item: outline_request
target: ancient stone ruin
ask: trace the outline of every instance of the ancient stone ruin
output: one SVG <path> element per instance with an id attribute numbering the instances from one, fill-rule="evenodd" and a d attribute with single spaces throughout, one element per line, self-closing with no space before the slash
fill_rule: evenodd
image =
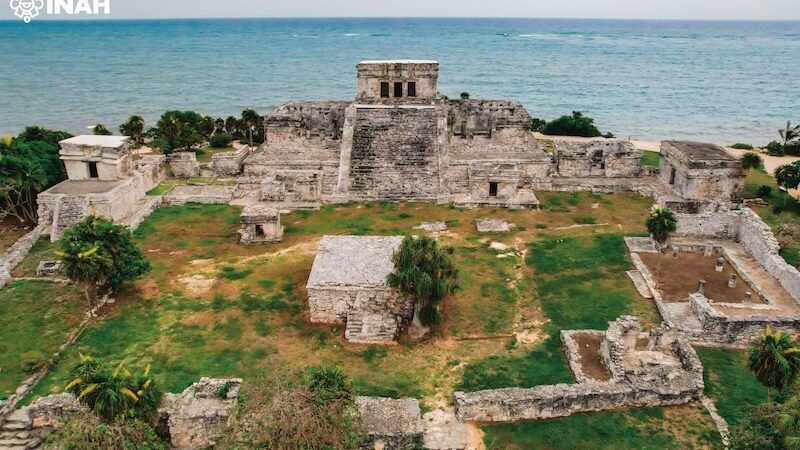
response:
<path id="1" fill-rule="evenodd" d="M 388 275 L 394 271 L 392 256 L 404 239 L 396 236 L 381 237 L 375 236 L 324 236 L 320 242 L 318 251 L 312 267 L 307 286 L 311 323 L 346 324 L 345 338 L 354 343 L 391 343 L 400 331 L 413 318 L 414 304 L 412 300 L 400 294 L 396 289 L 389 287 L 386 280 Z"/>
<path id="2" fill-rule="evenodd" d="M 38 213 L 39 223 L 50 226 L 50 238 L 55 241 L 59 239 L 64 229 L 91 214 L 105 217 L 135 227 L 160 204 L 161 197 L 146 197 L 145 193 L 159 184 L 165 175 L 163 169 L 164 156 L 154 156 L 138 161 L 135 166 L 131 158 L 131 138 L 120 136 L 77 136 L 60 142 L 61 149 L 60 154 L 67 170 L 68 179 L 39 194 L 37 201 L 39 206 Z"/>
<path id="3" fill-rule="evenodd" d="M 362 450 L 395 449 L 404 449 L 421 448 L 423 443 L 423 426 L 419 402 L 415 399 L 398 399 L 371 397 L 357 397 L 356 402 L 360 412 L 366 436 L 361 446 Z"/>
<path id="4" fill-rule="evenodd" d="M 240 230 L 240 241 L 242 244 L 265 243 L 270 243 L 279 242 L 283 239 L 284 229 L 280 222 L 280 212 L 261 204 L 246 205 L 242 211 L 240 218 L 242 226 Z"/>
<path id="5" fill-rule="evenodd" d="M 521 420 L 554 418 L 568 416 L 576 413 L 633 407 L 676 405 L 699 400 L 704 390 L 702 364 L 686 338 L 663 327 L 643 334 L 637 317 L 624 316 L 610 324 L 608 331 L 561 331 L 564 350 L 577 383 L 534 387 L 529 389 L 513 388 L 490 390 L 469 393 L 455 392 L 456 413 L 460 420 L 479 422 L 508 422 Z"/>

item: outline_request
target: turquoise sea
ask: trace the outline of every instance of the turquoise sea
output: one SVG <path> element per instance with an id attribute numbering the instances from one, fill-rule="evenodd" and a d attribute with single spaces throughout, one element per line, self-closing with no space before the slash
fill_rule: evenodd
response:
<path id="1" fill-rule="evenodd" d="M 193 109 L 212 116 L 238 115 L 245 106 L 263 113 L 290 99 L 352 99 L 355 95 L 355 65 L 360 59 L 435 59 L 441 61 L 440 90 L 451 98 L 466 90 L 474 97 L 521 100 L 532 115 L 549 119 L 578 109 L 594 117 L 601 130 L 639 139 L 688 138 L 725 143 L 737 141 L 764 143 L 777 137 L 776 130 L 787 120 L 800 121 L 800 22 L 734 22 L 507 19 L 229 19 L 221 20 L 105 21 L 90 22 L 0 21 L 0 135 L 13 134 L 34 123 L 77 133 L 98 122 L 115 127 L 130 114 L 141 114 L 151 123 L 166 109 Z"/>

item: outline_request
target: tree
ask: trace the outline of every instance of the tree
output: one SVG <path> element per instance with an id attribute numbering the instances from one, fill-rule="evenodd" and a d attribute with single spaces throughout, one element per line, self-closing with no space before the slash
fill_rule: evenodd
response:
<path id="1" fill-rule="evenodd" d="M 49 130 L 35 126 L 26 128 L 16 139 L 7 137 L 0 141 L 0 220 L 12 217 L 23 223 L 35 223 L 37 219 L 37 209 L 36 198 L 38 193 L 65 179 L 67 175 L 63 164 L 59 158 L 59 141 L 72 137 L 68 133 Z"/>
<path id="2" fill-rule="evenodd" d="M 111 131 L 104 125 L 102 124 L 96 124 L 93 129 L 93 133 L 94 135 L 98 135 L 105 136 L 112 135 Z"/>
<path id="3" fill-rule="evenodd" d="M 90 216 L 65 230 L 61 240 L 61 253 L 67 277 L 80 285 L 83 289 L 90 309 L 94 307 L 99 288 L 108 288 L 113 289 L 127 281 L 131 281 L 151 270 L 151 265 L 134 241 L 129 227 L 117 224 L 112 220 Z"/>
<path id="4" fill-rule="evenodd" d="M 249 143 L 251 147 L 253 144 L 253 132 L 260 124 L 262 120 L 261 116 L 253 109 L 245 109 L 242 113 L 242 122 L 245 128 L 249 134 Z"/>
<path id="5" fill-rule="evenodd" d="M 193 147 L 201 143 L 206 139 L 202 131 L 202 127 L 203 117 L 197 113 L 192 111 L 167 111 L 161 117 L 154 128 L 150 129 L 148 132 L 153 138 L 153 147 L 160 149 L 165 155 L 177 150 L 192 151 Z"/>
<path id="6" fill-rule="evenodd" d="M 468 92 L 461 92 L 460 97 L 462 100 L 466 100 L 470 99 L 470 93 Z"/>
<path id="7" fill-rule="evenodd" d="M 748 367 L 754 374 L 757 380 L 768 389 L 767 399 L 769 403 L 771 389 L 782 390 L 796 379 L 800 370 L 800 347 L 797 346 L 796 339 L 790 335 L 779 331 L 774 331 L 768 326 L 757 342 L 748 352 Z"/>
<path id="8" fill-rule="evenodd" d="M 662 208 L 654 208 L 651 213 L 646 222 L 646 226 L 648 231 L 654 240 L 661 246 L 665 244 L 669 238 L 677 229 L 677 220 L 672 210 L 663 206 Z"/>
<path id="9" fill-rule="evenodd" d="M 415 237 L 407 236 L 403 241 L 400 247 L 393 255 L 394 271 L 387 276 L 387 282 L 390 286 L 398 289 L 404 295 L 412 297 L 415 301 L 415 322 L 421 320 L 422 324 L 427 326 L 437 324 L 441 318 L 438 307 L 443 300 L 457 288 L 458 272 L 454 265 L 451 248 L 444 249 L 440 248 L 436 239 L 427 236 Z"/>
<path id="10" fill-rule="evenodd" d="M 111 423 L 118 419 L 137 419 L 150 424 L 154 424 L 158 417 L 158 410 L 163 398 L 163 394 L 150 374 L 149 366 L 141 373 L 133 373 L 126 368 L 123 360 L 112 369 L 110 365 L 98 362 L 90 356 L 80 355 L 80 361 L 71 369 L 70 380 L 65 389 L 74 394 L 81 403 L 85 405 L 106 423 Z"/>
<path id="11" fill-rule="evenodd" d="M 232 413 L 228 428 L 217 448 L 224 449 L 259 448 L 275 450 L 353 449 L 359 447 L 363 434 L 360 414 L 355 403 L 355 394 L 352 384 L 342 371 L 336 368 L 318 367 L 299 372 L 290 372 L 286 369 L 277 368 L 267 375 L 244 383 L 241 390 L 239 407 Z"/>
<path id="12" fill-rule="evenodd" d="M 788 198 L 788 190 L 793 189 L 797 189 L 800 185 L 800 161 L 796 161 L 792 163 L 779 166 L 774 172 L 774 176 L 778 185 L 786 189 L 784 200 L 784 207 Z"/>
<path id="13" fill-rule="evenodd" d="M 603 135 L 594 124 L 594 119 L 585 116 L 579 111 L 573 111 L 571 116 L 565 115 L 545 124 L 542 128 L 541 133 L 548 135 L 561 135 L 570 136 L 597 137 Z"/>
<path id="14" fill-rule="evenodd" d="M 787 121 L 785 128 L 778 131 L 780 136 L 783 141 L 783 146 L 784 148 L 794 141 L 800 139 L 800 124 L 792 126 L 791 121 Z"/>
<path id="15" fill-rule="evenodd" d="M 743 169 L 748 171 L 751 169 L 757 169 L 762 166 L 763 162 L 762 158 L 758 154 L 754 152 L 745 152 L 740 159 Z"/>
<path id="16" fill-rule="evenodd" d="M 230 115 L 225 121 L 225 128 L 226 132 L 232 135 L 237 138 L 241 138 L 242 137 L 238 119 Z"/>
<path id="17" fill-rule="evenodd" d="M 133 115 L 127 119 L 124 123 L 119 126 L 119 130 L 123 135 L 131 137 L 135 146 L 139 147 L 144 144 L 145 125 L 145 121 L 141 116 Z"/>

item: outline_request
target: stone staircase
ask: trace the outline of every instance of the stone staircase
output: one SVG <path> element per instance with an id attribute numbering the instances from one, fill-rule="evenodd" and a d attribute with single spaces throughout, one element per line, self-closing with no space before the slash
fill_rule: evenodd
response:
<path id="1" fill-rule="evenodd" d="M 31 418 L 24 414 L 12 413 L 3 423 L 0 427 L 0 450 L 26 450 L 39 448 L 42 443 L 42 439 L 32 435 L 31 431 L 32 423 Z"/>
<path id="2" fill-rule="evenodd" d="M 51 231 L 51 239 L 55 240 L 59 239 L 64 230 L 68 227 L 78 222 L 88 215 L 89 203 L 87 198 L 82 196 L 76 196 L 64 195 L 55 206 L 53 214 L 53 221 Z"/>
<path id="3" fill-rule="evenodd" d="M 356 343 L 373 344 L 388 343 L 393 342 L 398 329 L 396 321 L 393 317 L 374 314 L 352 312 L 348 313 L 345 336 L 348 341 Z"/>
<path id="4" fill-rule="evenodd" d="M 163 196 L 147 196 L 139 201 L 134 209 L 126 216 L 119 220 L 120 223 L 130 226 L 133 231 L 150 215 L 160 206 L 163 200 Z"/>

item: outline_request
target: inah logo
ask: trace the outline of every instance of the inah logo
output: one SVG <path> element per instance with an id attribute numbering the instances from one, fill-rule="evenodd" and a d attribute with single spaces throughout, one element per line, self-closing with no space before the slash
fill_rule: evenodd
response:
<path id="1" fill-rule="evenodd" d="M 11 0 L 10 5 L 16 16 L 22 19 L 26 23 L 30 23 L 32 19 L 38 16 L 46 1 L 46 15 L 78 15 L 82 14 L 91 15 L 110 14 L 110 4 L 111 0 Z"/>
<path id="2" fill-rule="evenodd" d="M 32 19 L 38 16 L 40 11 L 44 5 L 43 0 L 11 0 L 10 5 L 16 16 L 22 19 L 26 23 L 30 23 Z"/>

